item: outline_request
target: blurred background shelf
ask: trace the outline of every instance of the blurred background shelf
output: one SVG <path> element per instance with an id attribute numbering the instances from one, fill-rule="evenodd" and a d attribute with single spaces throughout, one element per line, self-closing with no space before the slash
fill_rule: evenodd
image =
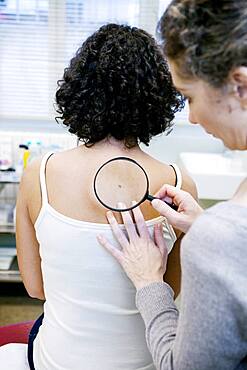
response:
<path id="1" fill-rule="evenodd" d="M 15 229 L 14 224 L 8 224 L 6 225 L 0 225 L 0 233 L 8 233 L 15 234 Z"/>
<path id="2" fill-rule="evenodd" d="M 15 171 L 11 172 L 5 171 L 4 172 L 0 171 L 0 183 L 1 185 L 8 184 L 16 183 L 17 185 L 20 181 L 20 177 Z"/>
<path id="3" fill-rule="evenodd" d="M 13 178 L 13 172 L 8 173 L 6 172 L 0 172 L 0 282 L 2 287 L 2 283 L 20 283 L 21 279 L 18 267 L 17 259 L 16 254 L 15 231 L 15 226 L 14 222 L 15 216 L 15 211 L 16 197 L 18 188 L 19 187 L 15 185 L 18 184 L 17 178 Z"/>
<path id="4" fill-rule="evenodd" d="M 9 269 L 0 269 L 0 282 L 14 282 L 14 283 L 22 281 L 18 267 L 18 264 L 16 254 L 13 258 L 11 263 Z M 1 261 L 1 257 L 0 259 Z M 15 253 L 15 250 L 14 251 Z"/>

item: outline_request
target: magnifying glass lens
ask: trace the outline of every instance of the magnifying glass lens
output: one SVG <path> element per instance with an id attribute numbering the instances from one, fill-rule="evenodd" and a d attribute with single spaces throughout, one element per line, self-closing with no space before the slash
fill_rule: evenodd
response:
<path id="1" fill-rule="evenodd" d="M 124 157 L 120 157 L 106 162 L 98 171 L 94 180 L 94 188 L 95 194 L 100 202 L 106 207 L 113 210 L 121 210 L 133 208 L 132 200 L 134 200 L 138 203 L 142 202 L 147 195 L 148 187 L 148 179 L 144 170 L 136 162 Z M 119 206 L 122 202 L 126 206 Z"/>

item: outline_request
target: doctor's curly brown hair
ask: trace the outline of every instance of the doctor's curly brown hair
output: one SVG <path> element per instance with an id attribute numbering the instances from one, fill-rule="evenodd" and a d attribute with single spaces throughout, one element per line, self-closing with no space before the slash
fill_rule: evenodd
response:
<path id="1" fill-rule="evenodd" d="M 236 68 L 242 66 L 247 66 L 247 0 L 172 0 L 159 22 L 158 31 L 164 43 L 163 47 L 166 56 L 176 63 L 181 77 L 189 79 L 194 78 L 202 79 L 217 88 L 223 87 L 228 81 L 229 73 Z"/>
<path id="2" fill-rule="evenodd" d="M 65 69 L 63 79 L 57 82 L 59 87 L 56 93 L 57 112 L 59 113 L 57 120 L 62 120 L 63 124 L 69 127 L 69 132 L 74 134 L 88 146 L 92 145 L 110 136 L 118 140 L 124 141 L 126 147 L 132 147 L 141 142 L 147 145 L 152 137 L 163 132 L 170 132 L 175 113 L 183 108 L 183 99 L 173 86 L 166 62 L 159 47 L 151 36 L 143 30 L 123 25 L 109 24 L 103 26 L 83 43 L 70 63 L 69 67 Z"/>

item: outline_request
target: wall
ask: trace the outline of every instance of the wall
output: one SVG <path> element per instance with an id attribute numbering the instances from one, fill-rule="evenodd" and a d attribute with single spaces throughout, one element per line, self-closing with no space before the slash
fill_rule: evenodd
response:
<path id="1" fill-rule="evenodd" d="M 158 159 L 170 163 L 178 161 L 179 153 L 182 152 L 206 152 L 211 153 L 213 152 L 218 153 L 224 151 L 224 147 L 223 143 L 219 140 L 205 133 L 203 129 L 198 125 L 197 126 L 187 124 L 189 125 L 179 125 L 175 126 L 172 132 L 167 136 L 162 135 L 153 139 L 149 147 L 143 147 L 143 149 Z"/>
<path id="2" fill-rule="evenodd" d="M 205 133 L 203 129 L 198 125 L 182 124 L 177 124 L 168 136 L 162 135 L 155 137 L 151 142 L 149 147 L 142 146 L 143 149 L 158 159 L 169 163 L 178 161 L 179 152 L 223 152 L 225 148 L 220 140 L 216 139 Z M 30 140 L 41 140 L 44 145 L 58 144 L 65 148 L 76 146 L 77 141 L 75 136 L 68 133 L 65 128 L 55 123 L 42 122 L 33 124 L 31 123 L 21 122 L 17 125 L 14 121 L 10 121 L 0 122 L 0 145 L 2 140 L 10 139 L 12 143 L 12 147 L 13 153 L 17 152 L 18 144 Z M 21 130 L 17 129 L 21 126 Z"/>

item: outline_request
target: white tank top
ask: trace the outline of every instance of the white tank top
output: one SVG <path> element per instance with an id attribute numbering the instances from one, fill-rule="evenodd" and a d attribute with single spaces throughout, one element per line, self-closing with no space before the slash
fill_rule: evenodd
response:
<path id="1" fill-rule="evenodd" d="M 42 207 L 35 225 L 37 239 L 40 245 L 41 266 L 42 270 L 46 300 L 44 304 L 44 319 L 34 343 L 34 362 L 36 370 L 155 370 L 153 363 L 145 341 L 145 329 L 143 321 L 135 305 L 135 288 L 114 258 L 97 242 L 96 237 L 99 233 L 103 234 L 117 247 L 109 225 L 75 220 L 56 211 L 48 202 L 45 175 L 46 162 L 52 153 L 47 153 L 43 158 L 40 169 L 40 178 L 42 201 Z M 146 222 L 150 231 L 156 223 L 163 222 L 165 238 L 170 252 L 176 240 L 175 232 L 162 216 Z M 182 179 L 179 169 L 174 165 L 177 177 L 177 187 L 181 186 Z"/>

